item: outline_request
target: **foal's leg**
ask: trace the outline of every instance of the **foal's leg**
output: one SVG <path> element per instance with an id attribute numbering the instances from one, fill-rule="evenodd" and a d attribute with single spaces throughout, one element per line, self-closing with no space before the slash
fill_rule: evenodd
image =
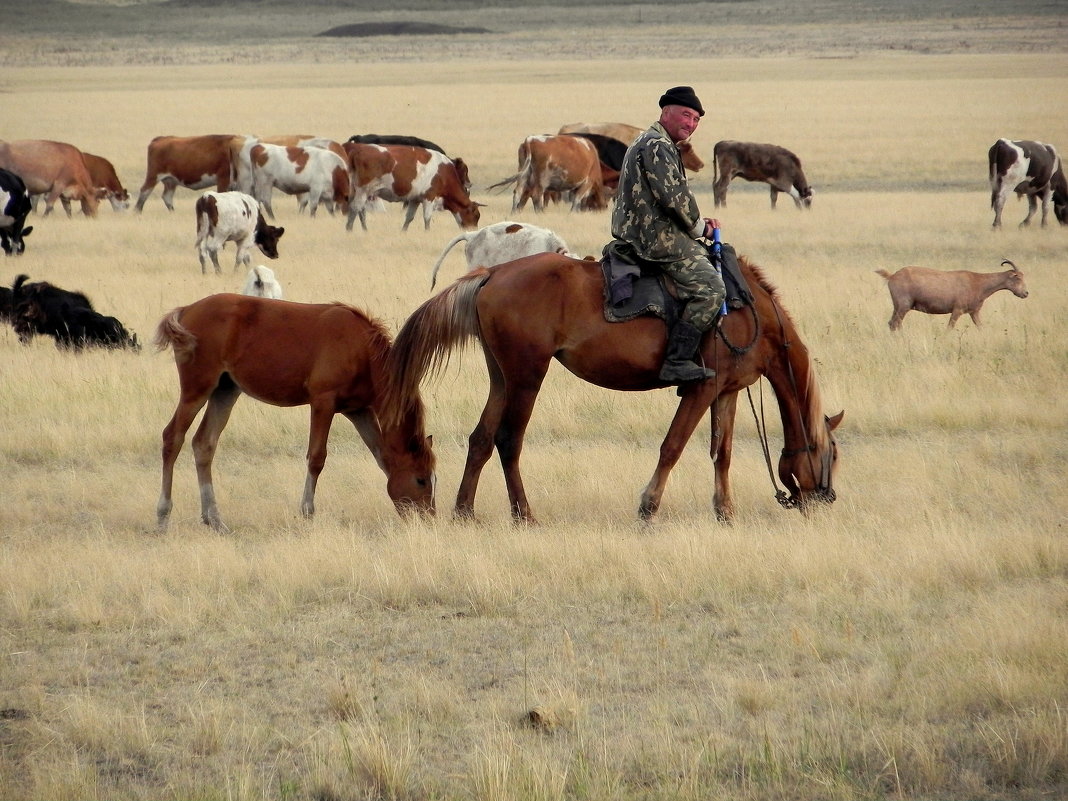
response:
<path id="1" fill-rule="evenodd" d="M 217 506 L 213 486 L 211 466 L 219 438 L 228 421 L 234 405 L 241 394 L 241 390 L 225 376 L 209 397 L 207 407 L 200 425 L 192 441 L 201 499 L 202 521 L 217 531 L 225 531 L 226 527 L 221 520 Z"/>
<path id="2" fill-rule="evenodd" d="M 325 464 L 327 453 L 327 443 L 330 429 L 335 410 L 333 396 L 326 399 L 313 401 L 311 405 L 309 440 L 307 456 L 307 475 L 301 505 L 301 512 L 304 517 L 311 518 L 315 514 L 314 499 L 318 478 Z"/>
<path id="3" fill-rule="evenodd" d="M 162 434 L 162 480 L 161 493 L 157 505 L 157 525 L 161 533 L 166 531 L 173 504 L 172 499 L 173 470 L 187 431 L 207 399 L 211 388 L 205 387 L 201 390 L 183 388 L 177 408 Z"/>
<path id="4" fill-rule="evenodd" d="M 484 351 L 490 380 L 490 386 L 488 398 L 478 424 L 469 437 L 469 446 L 467 458 L 454 509 L 454 517 L 468 519 L 474 518 L 474 501 L 481 472 L 484 466 L 492 454 L 495 436 L 500 424 L 505 402 L 504 378 L 496 361 L 488 351 Z"/>
<path id="5" fill-rule="evenodd" d="M 714 508 L 718 520 L 729 523 L 734 517 L 734 507 L 730 489 L 729 478 L 738 392 L 720 396 L 712 405 L 712 432 L 710 453 L 714 461 L 715 471 Z"/>
<path id="6" fill-rule="evenodd" d="M 369 409 L 360 411 L 344 413 L 345 417 L 354 425 L 361 438 L 370 451 L 379 467 L 386 473 L 387 469 L 382 455 L 381 438 L 381 430 L 375 413 Z"/>
<path id="7" fill-rule="evenodd" d="M 642 492 L 639 507 L 639 515 L 642 520 L 649 521 L 657 514 L 670 472 L 678 461 L 695 428 L 708 409 L 717 389 L 717 382 L 704 382 L 700 385 L 692 387 L 684 393 L 668 431 L 661 445 L 658 464 L 649 482 Z"/>

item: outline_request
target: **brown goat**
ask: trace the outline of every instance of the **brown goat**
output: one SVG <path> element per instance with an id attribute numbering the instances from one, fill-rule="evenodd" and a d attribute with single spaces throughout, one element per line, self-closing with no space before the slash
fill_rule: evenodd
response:
<path id="1" fill-rule="evenodd" d="M 950 314 L 949 327 L 953 328 L 960 315 L 968 313 L 975 325 L 980 326 L 979 312 L 985 299 L 998 290 L 1007 289 L 1020 298 L 1026 298 L 1028 294 L 1023 275 L 1010 260 L 1003 260 L 1001 265 L 1009 265 L 1012 269 L 996 273 L 979 273 L 968 271 L 942 271 L 912 266 L 903 268 L 892 274 L 882 269 L 874 271 L 887 280 L 894 308 L 888 325 L 892 331 L 898 330 L 906 313 L 913 310 L 931 314 Z"/>

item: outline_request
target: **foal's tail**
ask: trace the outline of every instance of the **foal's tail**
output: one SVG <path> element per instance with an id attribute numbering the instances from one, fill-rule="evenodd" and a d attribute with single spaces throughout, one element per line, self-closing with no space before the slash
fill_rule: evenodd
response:
<path id="1" fill-rule="evenodd" d="M 488 268 L 479 268 L 466 274 L 416 309 L 400 329 L 387 357 L 388 386 L 386 390 L 384 408 L 388 410 L 387 416 L 395 415 L 395 423 L 417 402 L 420 381 L 428 375 L 436 375 L 447 365 L 452 350 L 479 336 L 478 319 L 475 304 L 477 294 L 489 273 Z"/>
<path id="2" fill-rule="evenodd" d="M 179 307 L 166 314 L 161 320 L 157 327 L 153 341 L 158 351 L 163 351 L 169 346 L 173 348 L 176 362 L 184 362 L 191 358 L 197 343 L 196 337 L 188 329 L 181 325 L 179 319 L 185 307 Z"/>

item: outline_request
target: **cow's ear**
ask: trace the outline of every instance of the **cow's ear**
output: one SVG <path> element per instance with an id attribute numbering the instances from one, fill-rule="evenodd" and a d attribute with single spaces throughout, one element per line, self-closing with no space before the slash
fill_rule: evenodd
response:
<path id="1" fill-rule="evenodd" d="M 285 228 L 283 227 L 279 227 L 275 230 L 277 230 L 277 236 L 280 237 L 285 233 Z"/>
<path id="2" fill-rule="evenodd" d="M 25 228 L 22 231 L 22 237 L 24 238 L 29 235 L 32 231 L 34 226 L 30 226 Z"/>

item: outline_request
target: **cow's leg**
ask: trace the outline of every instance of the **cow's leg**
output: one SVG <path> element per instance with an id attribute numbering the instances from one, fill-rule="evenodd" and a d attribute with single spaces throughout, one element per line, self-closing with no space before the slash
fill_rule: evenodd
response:
<path id="1" fill-rule="evenodd" d="M 406 201 L 405 204 L 405 215 L 402 227 L 402 231 L 407 231 L 410 224 L 414 219 L 418 206 L 418 202 Z"/>
<path id="2" fill-rule="evenodd" d="M 241 390 L 231 380 L 226 379 L 217 386 L 209 397 L 203 419 L 192 441 L 192 445 L 200 489 L 202 521 L 216 530 L 226 530 L 218 511 L 212 480 L 212 464 L 219 438 L 228 421 L 234 405 L 241 394 Z"/>
<path id="3" fill-rule="evenodd" d="M 301 513 L 306 518 L 312 518 L 315 512 L 314 499 L 318 478 L 325 464 L 329 432 L 335 411 L 333 397 L 316 399 L 311 403 L 309 442 L 307 456 L 307 475 L 301 503 Z"/>
<path id="4" fill-rule="evenodd" d="M 1041 193 L 1041 226 L 1046 227 L 1047 225 L 1049 208 L 1052 197 L 1052 189 L 1047 189 Z"/>
<path id="5" fill-rule="evenodd" d="M 73 216 L 72 212 L 71 199 L 62 194 L 59 196 L 59 200 L 69 220 Z"/>
<path id="6" fill-rule="evenodd" d="M 726 197 L 727 191 L 731 178 L 728 174 L 721 174 L 715 181 L 713 186 L 714 202 L 714 207 L 727 206 Z"/>
<path id="7" fill-rule="evenodd" d="M 1038 201 L 1036 195 L 1027 195 L 1028 211 L 1024 220 L 1020 223 L 1020 227 L 1024 227 L 1029 226 L 1032 218 L 1036 213 L 1038 209 Z"/>
<path id="8" fill-rule="evenodd" d="M 143 206 L 156 186 L 157 180 L 155 176 L 149 175 L 146 179 L 140 190 L 138 198 L 135 207 L 135 211 L 140 214 L 143 210 Z"/>
<path id="9" fill-rule="evenodd" d="M 172 179 L 165 178 L 162 180 L 163 188 L 161 195 L 166 207 L 171 211 L 174 211 L 173 199 L 177 188 L 177 182 Z"/>
<path id="10" fill-rule="evenodd" d="M 770 188 L 771 208 L 775 210 L 777 203 L 777 198 L 779 191 L 776 187 L 772 186 Z"/>
<path id="11" fill-rule="evenodd" d="M 436 203 L 436 201 L 424 200 L 421 203 L 424 222 L 424 229 L 429 230 L 430 225 Z"/>

